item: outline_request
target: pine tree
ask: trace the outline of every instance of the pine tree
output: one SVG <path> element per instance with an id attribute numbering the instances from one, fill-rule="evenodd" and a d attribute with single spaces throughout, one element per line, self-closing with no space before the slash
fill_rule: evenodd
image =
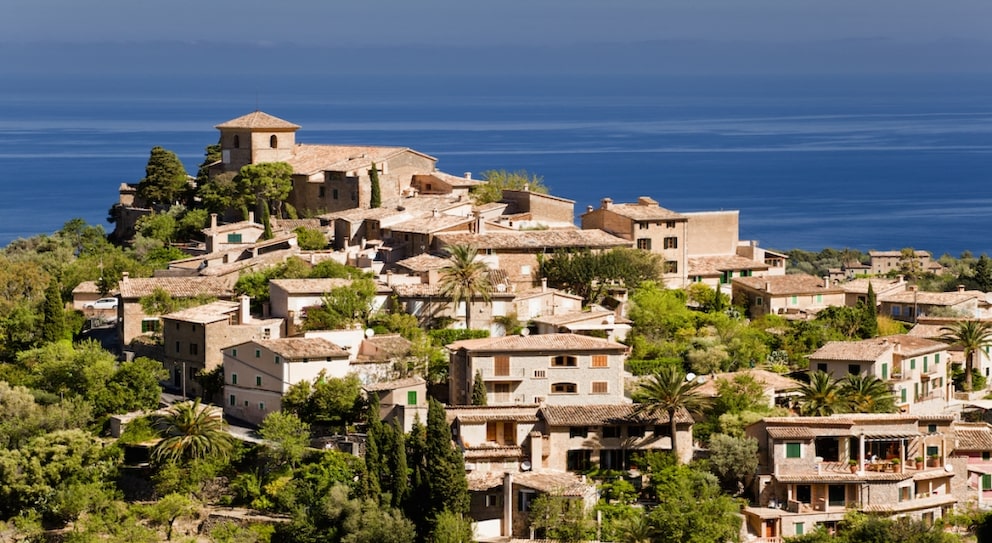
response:
<path id="1" fill-rule="evenodd" d="M 477 371 L 474 378 L 471 401 L 472 405 L 479 406 L 483 406 L 487 405 L 487 391 L 486 386 L 480 371 Z"/>
<path id="2" fill-rule="evenodd" d="M 140 182 L 137 188 L 137 196 L 142 199 L 150 206 L 158 204 L 168 206 L 178 201 L 187 193 L 189 186 L 187 172 L 176 154 L 159 146 L 151 148 L 149 160 L 146 166 L 146 176 Z"/>
<path id="3" fill-rule="evenodd" d="M 375 163 L 373 162 L 369 171 L 371 189 L 370 200 L 370 208 L 378 208 L 382 206 L 381 195 L 381 190 L 377 167 Z"/>
<path id="4" fill-rule="evenodd" d="M 58 284 L 53 278 L 47 288 L 44 309 L 44 320 L 42 332 L 42 339 L 46 342 L 53 342 L 61 340 L 65 337 L 65 311 Z"/>

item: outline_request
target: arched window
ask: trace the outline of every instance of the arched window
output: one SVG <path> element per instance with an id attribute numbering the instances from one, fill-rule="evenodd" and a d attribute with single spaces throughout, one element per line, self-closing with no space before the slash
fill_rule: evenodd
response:
<path id="1" fill-rule="evenodd" d="M 551 386 L 551 394 L 573 394 L 577 393 L 577 385 L 574 383 L 553 383 Z"/>
<path id="2" fill-rule="evenodd" d="M 240 139 L 239 135 L 234 135 L 233 140 L 233 147 L 236 148 L 240 148 Z"/>
<path id="3" fill-rule="evenodd" d="M 271 137 L 270 135 L 270 148 L 277 148 L 278 144 L 278 140 L 276 135 L 272 135 Z"/>

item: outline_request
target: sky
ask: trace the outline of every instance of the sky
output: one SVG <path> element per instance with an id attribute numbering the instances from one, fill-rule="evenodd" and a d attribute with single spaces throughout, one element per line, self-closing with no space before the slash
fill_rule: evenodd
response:
<path id="1" fill-rule="evenodd" d="M 862 39 L 939 43 L 948 40 L 987 40 L 992 24 L 992 0 L 498 0 L 180 0 L 157 2 L 138 0 L 3 0 L 0 10 L 0 42 L 105 42 L 182 41 L 265 42 L 329 46 L 345 44 L 410 45 L 567 45 L 581 43 L 620 43 L 650 40 L 695 40 L 789 42 Z"/>

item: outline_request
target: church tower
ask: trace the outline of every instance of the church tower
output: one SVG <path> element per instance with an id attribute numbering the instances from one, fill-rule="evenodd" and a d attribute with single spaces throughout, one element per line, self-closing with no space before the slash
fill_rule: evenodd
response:
<path id="1" fill-rule="evenodd" d="M 251 113 L 215 126 L 221 133 L 220 141 L 222 153 L 221 166 L 223 171 L 235 171 L 248 164 L 285 161 L 293 156 L 295 144 L 295 133 L 300 126 L 257 110 Z"/>

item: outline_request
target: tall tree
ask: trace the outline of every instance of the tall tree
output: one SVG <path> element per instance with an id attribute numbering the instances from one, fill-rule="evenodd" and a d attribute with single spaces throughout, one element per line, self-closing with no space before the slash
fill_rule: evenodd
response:
<path id="1" fill-rule="evenodd" d="M 972 375 L 975 365 L 975 360 L 981 350 L 992 344 L 992 322 L 974 320 L 956 321 L 950 325 L 941 328 L 941 339 L 953 346 L 959 347 L 963 350 L 965 358 L 965 389 L 970 392 L 972 388 Z"/>
<path id="2" fill-rule="evenodd" d="M 417 493 L 426 497 L 424 516 L 425 524 L 420 527 L 423 535 L 430 534 L 433 530 L 437 517 L 445 510 L 457 514 L 464 514 L 468 512 L 469 498 L 463 455 L 453 446 L 451 432 L 446 419 L 443 405 L 432 397 L 429 401 L 427 422 L 424 461 L 425 492 Z"/>
<path id="3" fill-rule="evenodd" d="M 384 474 L 384 464 L 382 456 L 383 425 L 381 421 L 379 395 L 374 391 L 368 391 L 367 395 L 365 416 L 367 428 L 367 435 L 364 459 L 368 481 L 366 485 L 368 498 L 380 500 L 383 485 L 381 484 Z"/>
<path id="4" fill-rule="evenodd" d="M 450 298 L 455 309 L 461 301 L 465 301 L 465 319 L 466 329 L 471 329 L 471 303 L 473 298 L 480 298 L 487 303 L 491 300 L 492 286 L 489 277 L 489 267 L 485 262 L 476 259 L 477 251 L 475 247 L 464 245 L 455 245 L 448 248 L 450 254 L 449 265 L 440 270 L 440 291 L 442 295 Z"/>
<path id="5" fill-rule="evenodd" d="M 863 333 L 867 339 L 878 335 L 878 325 L 877 298 L 871 282 L 869 281 L 865 306 L 863 309 L 864 315 L 864 324 L 862 325 Z"/>
<path id="6" fill-rule="evenodd" d="M 271 162 L 267 163 L 250 164 L 243 166 L 234 182 L 243 198 L 254 198 L 254 204 L 262 212 L 263 226 L 269 223 L 263 219 L 268 212 L 274 213 L 277 218 L 282 218 L 282 204 L 289 195 L 292 189 L 292 181 L 293 167 L 284 162 Z"/>
<path id="7" fill-rule="evenodd" d="M 147 205 L 170 205 L 180 201 L 189 188 L 188 175 L 182 163 L 176 154 L 159 146 L 155 146 L 151 150 L 149 160 L 146 166 L 146 175 L 139 183 L 137 189 L 137 196 L 145 201 Z"/>
<path id="8" fill-rule="evenodd" d="M 225 423 L 219 409 L 203 405 L 197 400 L 193 402 L 185 402 L 173 405 L 166 415 L 157 420 L 155 426 L 165 438 L 154 447 L 153 454 L 157 460 L 176 462 L 214 457 L 225 457 L 230 454 L 233 446 L 233 439 L 225 430 Z"/>
<path id="9" fill-rule="evenodd" d="M 473 382 L 472 395 L 471 399 L 472 405 L 483 406 L 487 405 L 487 390 L 486 385 L 481 375 L 481 371 L 477 371 L 474 377 Z"/>
<path id="10" fill-rule="evenodd" d="M 698 388 L 703 384 L 695 379 L 688 379 L 684 371 L 673 363 L 661 367 L 640 385 L 638 397 L 639 403 L 635 412 L 655 416 L 660 413 L 668 414 L 672 444 L 672 450 L 677 462 L 681 461 L 677 444 L 677 421 L 679 412 L 684 410 L 690 413 L 701 413 L 708 404 L 708 400 L 698 392 Z"/>
<path id="11" fill-rule="evenodd" d="M 58 283 L 54 278 L 50 281 L 45 293 L 44 320 L 42 331 L 42 340 L 46 342 L 54 342 L 65 338 L 65 309 Z"/>
<path id="12" fill-rule="evenodd" d="M 378 169 L 374 161 L 371 165 L 369 172 L 370 180 L 370 208 L 378 208 L 382 206 L 381 190 Z"/>
<path id="13" fill-rule="evenodd" d="M 985 292 L 992 291 L 992 260 L 986 254 L 982 254 L 974 266 L 974 279 L 979 289 Z"/>
<path id="14" fill-rule="evenodd" d="M 800 415 L 805 416 L 828 416 L 844 410 L 845 402 L 842 390 L 838 382 L 825 372 L 816 371 L 809 374 L 809 382 L 797 387 L 796 392 L 798 392 L 797 404 Z"/>

